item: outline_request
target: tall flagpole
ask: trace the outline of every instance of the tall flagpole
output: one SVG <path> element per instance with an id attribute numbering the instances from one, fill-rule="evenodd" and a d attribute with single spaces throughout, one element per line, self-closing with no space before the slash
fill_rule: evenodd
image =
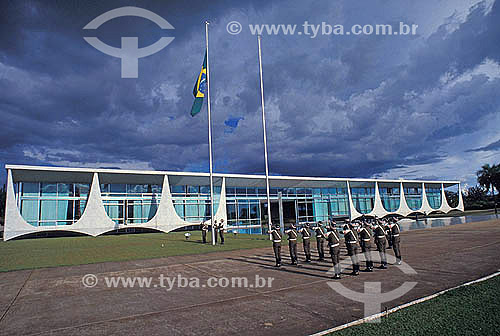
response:
<path id="1" fill-rule="evenodd" d="M 210 183 L 210 199 L 211 215 L 210 219 L 212 231 L 212 245 L 215 245 L 215 234 L 214 222 L 213 185 L 213 174 L 212 151 L 212 147 L 211 116 L 210 93 L 209 63 L 209 53 L 208 32 L 208 28 L 209 22 L 205 20 L 206 40 L 206 71 L 207 93 L 207 98 L 208 120 L 208 131 L 209 149 Z"/>
<path id="2" fill-rule="evenodd" d="M 269 177 L 267 144 L 266 129 L 265 109 L 264 104 L 264 98 L 263 75 L 262 65 L 261 44 L 261 37 L 262 36 L 258 35 L 258 46 L 259 68 L 260 79 L 261 101 L 262 114 L 263 134 L 264 147 L 265 161 L 265 165 L 266 187 L 267 205 L 268 225 L 268 229 L 270 240 L 271 238 L 271 224 L 272 226 L 271 217 L 271 213 L 270 190 Z"/>

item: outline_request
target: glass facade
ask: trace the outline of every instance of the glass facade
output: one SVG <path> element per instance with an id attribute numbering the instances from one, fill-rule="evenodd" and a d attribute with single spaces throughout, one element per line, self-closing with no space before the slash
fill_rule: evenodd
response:
<path id="1" fill-rule="evenodd" d="M 429 204 L 431 208 L 435 209 L 439 209 L 441 206 L 441 186 L 439 185 L 426 185 L 425 188 L 427 199 Z"/>
<path id="2" fill-rule="evenodd" d="M 389 212 L 394 212 L 398 210 L 400 205 L 400 187 L 395 185 L 396 186 L 386 186 L 382 184 L 379 184 L 379 192 L 384 209 Z"/>
<path id="3" fill-rule="evenodd" d="M 422 190 L 421 185 L 417 186 L 404 186 L 404 193 L 408 207 L 412 210 L 418 210 L 421 208 L 422 204 Z"/>
<path id="4" fill-rule="evenodd" d="M 34 226 L 45 226 L 70 225 L 76 222 L 84 212 L 90 189 L 90 184 L 70 183 L 59 183 L 17 182 L 15 190 L 19 209 L 22 216 L 28 223 Z"/>
<path id="5" fill-rule="evenodd" d="M 334 179 L 322 182 L 316 179 L 295 180 L 288 178 L 276 179 L 271 182 L 281 186 L 295 185 L 300 187 L 274 187 L 270 188 L 272 222 L 278 222 L 280 214 L 279 197 L 282 201 L 281 206 L 284 224 L 326 221 L 331 217 L 348 217 L 350 213 L 347 182 Z M 90 184 L 49 182 L 24 182 L 22 180 L 14 184 L 14 191 L 21 216 L 32 226 L 45 226 L 72 225 L 81 218 L 87 204 L 90 191 Z M 142 224 L 151 220 L 157 213 L 162 197 L 162 180 L 156 177 L 138 179 L 132 175 L 129 180 L 148 184 L 130 184 L 104 183 L 100 185 L 103 205 L 107 215 L 115 224 L 126 225 Z M 413 211 L 418 211 L 422 206 L 422 189 L 424 185 L 427 199 L 432 209 L 440 209 L 442 202 L 441 183 L 410 181 L 401 183 L 391 180 L 378 182 L 358 179 L 349 183 L 353 205 L 360 214 L 368 214 L 374 209 L 377 185 L 384 210 L 395 213 L 400 207 L 401 192 L 404 192 L 408 207 Z M 262 185 L 262 179 L 235 177 L 226 177 L 226 205 L 228 230 L 243 233 L 266 233 L 268 220 L 266 189 L 262 187 L 249 187 L 244 184 Z M 174 178 L 174 184 L 170 185 L 173 205 L 178 216 L 183 220 L 192 224 L 186 229 L 197 229 L 200 222 L 209 220 L 211 216 L 209 185 L 188 185 L 184 183 L 207 183 L 208 179 Z M 458 187 L 450 182 L 444 191 L 451 206 L 458 204 Z M 221 192 L 221 179 L 217 179 L 214 188 L 214 212 L 219 208 Z M 118 177 L 100 173 L 101 182 L 129 181 L 122 176 Z"/>
<path id="6" fill-rule="evenodd" d="M 284 206 L 289 208 L 288 210 L 284 209 L 289 218 L 284 218 L 285 222 L 293 221 L 306 222 L 325 221 L 331 216 L 349 216 L 348 196 L 346 187 L 340 188 L 270 188 L 271 203 L 271 210 L 274 221 L 278 218 L 278 195 L 280 192 Z M 228 226 L 231 229 L 246 233 L 260 233 L 265 232 L 267 223 L 267 207 L 266 188 L 230 187 L 226 187 Z"/>
<path id="7" fill-rule="evenodd" d="M 358 186 L 353 182 L 351 185 L 351 194 L 353 203 L 357 211 L 362 214 L 366 214 L 372 211 L 374 206 L 375 198 L 375 183 L 364 183 L 363 185 L 369 184 L 366 186 Z"/>
<path id="8" fill-rule="evenodd" d="M 449 206 L 453 208 L 458 206 L 459 200 L 458 189 L 458 185 L 455 185 L 451 186 L 445 187 L 444 193 Z"/>
<path id="9" fill-rule="evenodd" d="M 174 205 L 177 214 L 184 220 L 189 222 L 198 223 L 208 220 L 211 214 L 210 199 L 210 186 L 208 185 L 197 186 L 187 185 L 172 185 L 170 187 Z M 220 186 L 214 186 L 214 212 L 216 212 L 219 204 L 221 188 Z"/>
<path id="10" fill-rule="evenodd" d="M 162 186 L 149 184 L 101 184 L 101 194 L 106 212 L 113 221 L 118 224 L 138 224 L 147 222 L 154 217 L 158 208 L 161 198 L 161 194 Z"/>

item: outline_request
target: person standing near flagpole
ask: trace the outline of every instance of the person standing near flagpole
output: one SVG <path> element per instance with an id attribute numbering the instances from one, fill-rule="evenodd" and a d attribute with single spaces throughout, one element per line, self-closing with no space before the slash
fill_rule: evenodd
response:
<path id="1" fill-rule="evenodd" d="M 208 29 L 209 21 L 205 21 L 205 26 L 206 48 L 204 61 L 199 75 L 194 87 L 193 92 L 195 99 L 191 111 L 191 116 L 194 116 L 200 112 L 203 104 L 203 99 L 206 93 L 207 101 L 208 123 L 209 160 L 210 180 L 210 220 L 212 231 L 212 244 L 215 245 L 216 233 L 214 229 L 215 228 L 214 217 L 214 208 L 213 185 L 212 138 L 211 115 L 210 92 L 209 56 Z"/>

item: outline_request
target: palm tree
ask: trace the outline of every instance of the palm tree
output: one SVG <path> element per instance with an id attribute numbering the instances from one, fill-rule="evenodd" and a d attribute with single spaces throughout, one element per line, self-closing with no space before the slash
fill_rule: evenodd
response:
<path id="1" fill-rule="evenodd" d="M 476 171 L 477 179 L 478 183 L 482 186 L 486 188 L 488 192 L 492 189 L 493 184 L 493 180 L 497 166 L 493 165 L 493 166 L 488 165 L 490 164 L 486 164 L 481 167 L 481 170 Z"/>

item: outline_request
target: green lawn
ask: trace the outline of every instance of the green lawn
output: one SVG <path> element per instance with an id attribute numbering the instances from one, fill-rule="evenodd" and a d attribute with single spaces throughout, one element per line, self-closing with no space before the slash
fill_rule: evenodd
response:
<path id="1" fill-rule="evenodd" d="M 207 253 L 211 252 L 263 247 L 271 247 L 267 236 L 242 234 L 235 236 L 231 234 L 225 234 L 226 241 L 224 245 L 201 244 L 201 232 L 192 232 L 191 240 L 185 240 L 184 232 L 129 234 L 100 236 L 96 237 L 83 236 L 75 237 L 41 238 L 32 239 L 14 240 L 0 243 L 0 271 L 5 271 L 69 265 L 74 265 L 114 261 L 121 261 L 157 258 L 180 255 Z"/>
<path id="2" fill-rule="evenodd" d="M 384 335 L 437 335 L 441 336 L 452 335 L 500 335 L 500 276 L 495 277 L 480 283 L 460 288 L 446 293 L 428 301 L 400 310 L 382 319 L 382 323 L 367 323 L 345 329 L 331 334 L 332 336 L 351 335 Z"/>

